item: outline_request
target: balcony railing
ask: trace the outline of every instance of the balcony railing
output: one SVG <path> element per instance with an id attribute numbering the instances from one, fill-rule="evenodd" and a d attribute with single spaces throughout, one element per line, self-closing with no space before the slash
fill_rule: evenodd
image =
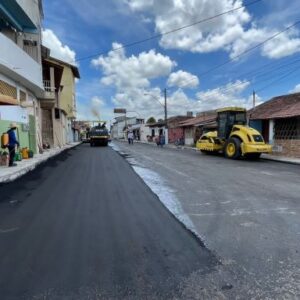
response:
<path id="1" fill-rule="evenodd" d="M 55 87 L 51 87 L 51 83 L 50 80 L 43 80 L 44 90 L 45 91 L 44 94 L 44 99 L 55 100 Z"/>

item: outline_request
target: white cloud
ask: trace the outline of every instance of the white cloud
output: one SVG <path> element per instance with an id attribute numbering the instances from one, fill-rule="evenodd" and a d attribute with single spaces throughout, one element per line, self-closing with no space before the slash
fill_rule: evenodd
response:
<path id="1" fill-rule="evenodd" d="M 155 50 L 151 50 L 147 52 L 143 52 L 136 56 L 126 57 L 124 48 L 118 49 L 123 46 L 117 43 L 113 43 L 113 51 L 110 51 L 106 57 L 102 56 L 92 60 L 92 65 L 101 68 L 105 76 L 101 80 L 102 83 L 106 85 L 114 85 L 119 89 L 142 87 L 149 87 L 151 79 L 167 76 L 175 65 L 177 64 L 167 56 L 155 52 Z"/>
<path id="2" fill-rule="evenodd" d="M 50 55 L 56 58 L 64 61 L 71 64 L 75 64 L 75 60 L 76 55 L 75 51 L 71 50 L 68 46 L 63 44 L 51 29 L 46 29 L 42 31 L 42 37 L 43 45 L 50 49 L 51 51 Z"/>
<path id="3" fill-rule="evenodd" d="M 167 49 L 178 49 L 191 52 L 206 53 L 220 50 L 224 50 L 230 53 L 230 57 L 234 57 L 252 46 L 256 45 L 283 28 L 277 29 L 265 26 L 258 28 L 246 8 L 242 8 L 226 14 L 209 21 L 178 31 L 161 36 L 160 45 Z M 243 0 L 216 0 L 212 1 L 202 0 L 185 1 L 183 0 L 124 0 L 134 12 L 146 14 L 153 18 L 157 33 L 165 33 L 181 27 L 242 6 Z M 267 43 L 261 49 L 261 54 L 272 59 L 276 59 L 296 53 L 300 51 L 300 40 L 296 32 L 288 31 Z"/>
<path id="4" fill-rule="evenodd" d="M 167 84 L 168 86 L 172 87 L 176 86 L 177 87 L 183 88 L 182 87 L 190 88 L 194 88 L 198 86 L 199 82 L 199 80 L 197 76 L 187 72 L 180 70 L 179 71 L 171 73 L 168 79 Z"/>
<path id="5" fill-rule="evenodd" d="M 241 95 L 249 85 L 249 81 L 242 81 L 238 80 L 228 84 L 224 86 L 213 89 L 210 89 L 206 91 L 199 92 L 196 94 L 197 100 L 197 107 L 199 111 L 203 111 L 212 109 L 216 109 L 229 106 L 237 106 L 241 107 L 250 108 L 252 104 L 252 98 L 250 95 L 247 99 Z M 258 96 L 257 100 L 260 101 L 260 99 Z"/>
<path id="6" fill-rule="evenodd" d="M 296 33 L 292 31 L 290 31 L 283 34 L 282 34 L 270 41 L 264 45 L 262 50 L 262 54 L 270 58 L 277 59 L 285 57 L 300 52 L 300 38 L 295 37 Z"/>
<path id="7" fill-rule="evenodd" d="M 292 94 L 293 93 L 300 93 L 300 84 L 297 84 L 293 89 L 288 92 Z"/>

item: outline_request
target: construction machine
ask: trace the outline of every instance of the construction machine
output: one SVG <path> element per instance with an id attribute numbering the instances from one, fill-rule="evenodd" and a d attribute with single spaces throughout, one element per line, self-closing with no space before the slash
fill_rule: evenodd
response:
<path id="1" fill-rule="evenodd" d="M 108 130 L 106 127 L 106 122 L 99 122 L 98 125 L 95 126 L 91 128 L 88 134 L 88 136 L 89 142 L 91 147 L 99 145 L 107 146 L 110 138 Z"/>
<path id="2" fill-rule="evenodd" d="M 203 134 L 197 142 L 196 147 L 203 153 L 212 153 L 223 152 L 226 158 L 237 159 L 241 157 L 247 157 L 255 159 L 258 159 L 262 153 L 269 153 L 273 150 L 271 145 L 266 144 L 261 134 L 255 129 L 247 126 L 247 118 L 246 109 L 237 107 L 228 107 L 217 110 L 217 131 L 213 131 Z"/>

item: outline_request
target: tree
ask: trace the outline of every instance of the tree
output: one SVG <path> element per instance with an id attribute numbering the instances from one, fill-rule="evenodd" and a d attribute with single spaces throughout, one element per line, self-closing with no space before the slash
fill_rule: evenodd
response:
<path id="1" fill-rule="evenodd" d="M 155 123 L 156 123 L 156 121 L 154 117 L 150 117 L 147 121 L 146 123 L 148 124 Z"/>

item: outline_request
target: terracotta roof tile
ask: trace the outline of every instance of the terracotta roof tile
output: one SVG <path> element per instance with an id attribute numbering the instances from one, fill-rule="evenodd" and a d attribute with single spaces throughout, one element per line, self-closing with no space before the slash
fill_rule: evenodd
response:
<path id="1" fill-rule="evenodd" d="M 212 122 L 216 121 L 217 115 L 218 114 L 211 114 L 209 115 L 205 115 L 199 116 L 189 120 L 184 121 L 179 123 L 181 127 L 196 126 L 203 125 Z"/>
<path id="2" fill-rule="evenodd" d="M 284 118 L 300 116 L 300 93 L 291 94 L 287 95 L 279 96 L 267 101 L 260 105 L 249 111 L 251 119 L 269 119 Z"/>

